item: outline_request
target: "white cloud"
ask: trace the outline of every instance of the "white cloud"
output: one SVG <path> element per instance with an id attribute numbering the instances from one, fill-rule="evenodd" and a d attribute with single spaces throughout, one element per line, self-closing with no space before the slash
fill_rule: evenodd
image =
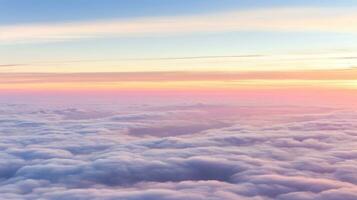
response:
<path id="1" fill-rule="evenodd" d="M 332 200 L 357 198 L 356 155 L 354 149 L 357 142 L 356 125 L 357 113 L 350 111 L 326 112 L 322 109 L 286 107 L 245 107 L 213 106 L 198 104 L 193 106 L 135 107 L 117 110 L 109 108 L 100 112 L 95 111 L 98 107 L 91 105 L 91 109 L 57 108 L 38 108 L 30 106 L 11 106 L 1 105 L 0 122 L 0 199 L 97 199 L 154 200 L 205 199 L 215 200 L 222 199 L 277 200 L 296 199 L 327 199 Z M 206 126 L 202 129 L 192 128 L 192 124 L 199 124 L 226 121 L 226 127 Z M 148 127 L 149 134 L 132 135 L 129 129 Z M 186 126 L 189 134 L 176 134 L 176 127 L 167 125 L 180 124 L 179 129 Z M 160 132 L 155 132 L 161 125 L 167 133 L 164 137 Z M 233 110 L 237 113 L 224 115 L 221 113 Z M 303 113 L 303 109 L 310 110 L 310 117 Z"/>

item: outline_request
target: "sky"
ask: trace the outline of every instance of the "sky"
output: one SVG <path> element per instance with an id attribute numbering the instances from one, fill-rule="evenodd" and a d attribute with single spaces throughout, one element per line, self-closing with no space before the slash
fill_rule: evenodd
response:
<path id="1" fill-rule="evenodd" d="M 249 90 L 253 91 L 287 89 L 320 89 L 329 92 L 337 90 L 354 90 L 357 86 L 355 79 L 357 78 L 357 29 L 355 25 L 357 5 L 355 1 L 281 1 L 199 0 L 195 1 L 183 0 L 135 0 L 131 1 L 117 0 L 70 0 L 56 1 L 34 0 L 0 0 L 0 77 L 0 89 L 5 96 L 14 93 L 43 93 L 70 92 L 115 93 L 119 91 L 135 91 L 139 93 L 146 91 L 171 91 L 220 92 Z M 189 74 L 189 80 L 185 79 L 185 74 Z"/>
<path id="2" fill-rule="evenodd" d="M 0 200 L 175 200 L 357 200 L 357 1 L 353 0 L 158 0 L 0 0 Z"/>

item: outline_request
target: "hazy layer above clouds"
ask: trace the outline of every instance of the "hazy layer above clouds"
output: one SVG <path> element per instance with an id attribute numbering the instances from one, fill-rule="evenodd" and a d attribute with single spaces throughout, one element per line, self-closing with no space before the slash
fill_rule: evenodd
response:
<path id="1" fill-rule="evenodd" d="M 170 200 L 187 199 L 259 199 L 298 200 L 315 199 L 320 200 L 357 199 L 357 112 L 346 110 L 312 107 L 241 107 L 224 105 L 188 104 L 184 105 L 156 106 L 145 105 L 117 108 L 94 106 L 85 108 L 69 107 L 44 108 L 27 105 L 0 105 L 0 199 L 102 199 L 155 200 L 166 199 Z"/>

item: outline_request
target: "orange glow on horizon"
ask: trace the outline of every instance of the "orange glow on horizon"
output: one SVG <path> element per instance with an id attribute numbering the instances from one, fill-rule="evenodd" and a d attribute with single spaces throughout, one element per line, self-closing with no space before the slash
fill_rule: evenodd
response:
<path id="1" fill-rule="evenodd" d="M 163 91 L 168 90 L 199 91 L 204 91 L 227 90 L 227 91 L 242 90 L 271 89 L 282 89 L 307 88 L 322 89 L 346 89 L 353 90 L 357 89 L 357 80 L 242 80 L 238 81 L 163 81 L 121 81 L 95 82 L 97 81 L 89 82 L 59 82 L 37 83 L 0 83 L 0 90 L 4 91 L 13 90 L 23 90 L 36 91 L 40 90 L 51 91 L 49 90 L 58 91 L 58 90 L 65 91 L 96 91 L 100 90 L 113 91 L 148 90 Z"/>

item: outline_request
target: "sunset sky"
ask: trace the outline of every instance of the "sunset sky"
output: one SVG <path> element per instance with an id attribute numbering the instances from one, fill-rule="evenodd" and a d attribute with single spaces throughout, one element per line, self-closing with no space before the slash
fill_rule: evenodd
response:
<path id="1" fill-rule="evenodd" d="M 331 1 L 291 1 L 275 0 L 271 1 L 209 0 L 135 0 L 131 1 L 115 0 L 90 1 L 80 0 L 47 1 L 43 0 L 0 0 L 0 90 L 3 94 L 40 92 L 45 93 L 68 92 L 83 92 L 87 91 L 113 93 L 124 91 L 139 92 L 148 91 L 225 92 L 234 91 L 231 96 L 241 91 L 282 90 L 291 92 L 297 89 L 322 90 L 329 93 L 336 91 L 349 91 L 353 96 L 357 87 L 357 3 L 351 0 Z"/>
<path id="2" fill-rule="evenodd" d="M 357 0 L 0 0 L 0 200 L 243 200 L 357 200 Z"/>

